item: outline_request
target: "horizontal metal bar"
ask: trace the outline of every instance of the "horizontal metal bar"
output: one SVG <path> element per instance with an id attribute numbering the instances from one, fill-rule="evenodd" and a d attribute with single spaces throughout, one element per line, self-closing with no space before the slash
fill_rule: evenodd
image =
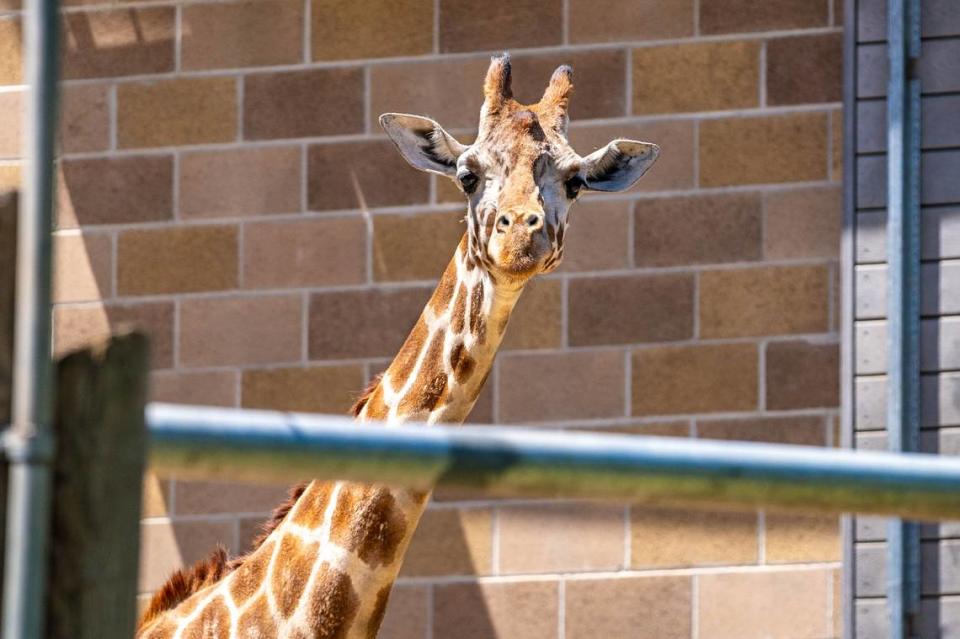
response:
<path id="1" fill-rule="evenodd" d="M 539 496 L 618 499 L 692 504 L 715 507 L 768 508 L 826 512 L 854 512 L 894 515 L 923 520 L 960 519 L 960 460 L 920 454 L 898 454 L 767 444 L 711 441 L 497 427 L 381 426 L 359 424 L 344 417 L 152 404 L 146 412 L 151 436 L 151 463 L 154 471 L 194 479 L 226 479 L 246 481 L 293 481 L 310 478 L 341 479 L 388 483 L 426 490 L 438 485 L 479 489 L 491 496 Z"/>

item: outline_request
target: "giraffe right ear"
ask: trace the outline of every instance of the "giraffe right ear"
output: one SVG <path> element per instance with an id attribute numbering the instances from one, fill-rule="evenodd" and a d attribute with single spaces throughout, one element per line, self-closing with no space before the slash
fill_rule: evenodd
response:
<path id="1" fill-rule="evenodd" d="M 467 147 L 448 134 L 438 123 L 429 118 L 406 114 L 388 113 L 380 116 L 379 122 L 404 157 L 413 167 L 426 171 L 454 177 L 457 171 L 457 160 Z"/>

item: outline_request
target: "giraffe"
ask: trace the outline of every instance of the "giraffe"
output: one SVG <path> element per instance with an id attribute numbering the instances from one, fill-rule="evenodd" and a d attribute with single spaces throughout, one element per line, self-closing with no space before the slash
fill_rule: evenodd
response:
<path id="1" fill-rule="evenodd" d="M 465 420 L 484 384 L 513 309 L 530 278 L 556 269 L 562 259 L 569 208 L 584 190 L 619 191 L 632 186 L 656 160 L 660 148 L 650 143 L 619 139 L 584 157 L 577 155 L 567 141 L 568 103 L 572 87 L 572 69 L 563 65 L 555 71 L 539 103 L 524 105 L 513 99 L 509 55 L 493 56 L 484 83 L 478 136 L 473 144 L 464 146 L 431 119 L 405 114 L 384 114 L 379 121 L 404 158 L 415 168 L 452 178 L 467 198 L 466 231 L 414 328 L 386 372 L 372 382 L 351 411 L 358 421 L 385 421 L 388 426 L 406 422 L 459 424 Z M 250 554 L 230 562 L 222 549 L 190 570 L 175 574 L 150 605 L 138 628 L 138 639 L 217 637 L 241 638 L 298 637 L 348 638 L 375 637 L 406 548 L 429 499 L 429 493 L 342 481 L 314 481 L 293 489 L 289 502 L 277 510 Z"/>

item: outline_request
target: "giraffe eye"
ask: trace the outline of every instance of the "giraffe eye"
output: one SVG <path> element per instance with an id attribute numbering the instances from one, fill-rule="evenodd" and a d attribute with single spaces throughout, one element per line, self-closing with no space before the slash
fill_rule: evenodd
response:
<path id="1" fill-rule="evenodd" d="M 576 198 L 582 188 L 585 184 L 584 180 L 579 176 L 575 176 L 566 181 L 565 185 L 567 197 L 570 199 Z"/>
<path id="2" fill-rule="evenodd" d="M 465 193 L 472 194 L 476 189 L 479 182 L 479 177 L 475 174 L 470 172 L 459 175 L 458 179 Z"/>

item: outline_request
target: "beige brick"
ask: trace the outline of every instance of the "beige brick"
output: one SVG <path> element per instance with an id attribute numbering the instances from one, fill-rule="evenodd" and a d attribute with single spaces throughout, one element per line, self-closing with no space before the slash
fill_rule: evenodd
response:
<path id="1" fill-rule="evenodd" d="M 631 567 L 635 569 L 670 568 L 715 565 L 738 565 L 755 563 L 758 558 L 757 514 L 751 513 L 715 512 L 686 509 L 678 510 L 666 509 L 635 505 L 631 512 Z"/>
<path id="2" fill-rule="evenodd" d="M 761 198 L 758 194 L 720 194 L 714 195 L 662 198 L 642 200 L 635 203 L 634 246 L 634 260 L 638 266 L 673 266 L 691 264 L 754 261 L 761 257 L 763 230 Z"/>
<path id="3" fill-rule="evenodd" d="M 499 539 L 499 566 L 501 574 L 528 573 L 578 572 L 622 569 L 624 557 L 624 507 L 615 505 L 582 503 L 559 503 L 501 507 L 498 513 Z"/>
<path id="4" fill-rule="evenodd" d="M 60 164 L 61 173 L 58 188 L 58 228 L 65 228 L 101 224 L 124 224 L 172 219 L 173 156 L 157 155 L 153 156 L 126 156 L 122 157 L 62 160 Z M 96 184 L 98 188 L 91 188 L 90 184 Z"/>
<path id="5" fill-rule="evenodd" d="M 830 179 L 834 181 L 841 181 L 843 177 L 843 147 L 844 131 L 842 111 L 839 110 L 831 112 L 831 148 L 832 150 Z"/>
<path id="6" fill-rule="evenodd" d="M 117 286 L 119 295 L 137 295 L 230 289 L 237 286 L 238 250 L 238 230 L 236 226 L 191 226 L 177 228 L 125 231 L 118 237 L 117 260 Z"/>
<path id="7" fill-rule="evenodd" d="M 297 147 L 264 147 L 235 150 L 195 152 L 182 154 L 179 161 L 179 214 L 185 218 L 231 217 L 263 214 L 296 212 L 301 209 L 301 149 Z"/>
<path id="8" fill-rule="evenodd" d="M 757 407 L 758 383 L 757 364 L 758 354 L 754 344 L 733 344 L 728 345 L 665 346 L 641 349 L 633 353 L 632 407 L 634 415 L 672 414 L 751 410 Z"/>
<path id="9" fill-rule="evenodd" d="M 756 42 L 711 42 L 707 43 L 688 43 L 638 48 L 633 51 L 633 114 L 639 114 L 724 110 L 755 107 L 759 102 L 759 75 L 760 45 Z"/>
<path id="10" fill-rule="evenodd" d="M 312 60 L 336 60 L 398 56 L 408 56 L 431 53 L 433 45 L 434 3 L 430 0 L 379 0 L 361 3 L 345 3 L 334 0 L 312 0 L 311 16 Z"/>
<path id="11" fill-rule="evenodd" d="M 499 376 L 500 419 L 507 423 L 541 421 L 553 421 L 563 419 L 585 419 L 622 416 L 624 412 L 624 358 L 622 353 L 614 351 L 579 351 L 568 353 L 501 357 Z"/>
<path id="12" fill-rule="evenodd" d="M 828 330 L 829 301 L 828 290 L 828 269 L 824 266 L 787 266 L 783 267 L 762 267 L 703 272 L 700 277 L 700 329 L 702 337 L 709 338 L 820 332 Z"/>
<path id="13" fill-rule="evenodd" d="M 425 204 L 429 198 L 429 177 L 413 168 L 405 161 L 392 143 L 385 140 L 323 144 L 311 146 L 308 150 L 308 209 L 315 210 L 355 209 L 373 207 Z M 454 246 L 450 246 L 448 257 L 452 257 Z"/>
<path id="14" fill-rule="evenodd" d="M 791 182 L 822 180 L 827 178 L 827 119 L 824 113 L 799 113 L 784 115 L 704 120 L 700 125 L 700 186 L 721 186 L 743 184 Z"/>
<path id="15" fill-rule="evenodd" d="M 9 85 L 22 84 L 23 80 L 22 69 L 22 26 L 19 18 L 10 18 L 0 19 L 0 85 Z"/>
<path id="16" fill-rule="evenodd" d="M 560 268 L 561 272 L 571 272 L 629 268 L 629 245 L 632 240 L 629 231 L 629 227 L 632 203 L 623 201 L 599 200 L 592 201 L 588 199 L 574 205 L 570 213 L 571 229 L 565 236 L 564 258 Z"/>
<path id="17" fill-rule="evenodd" d="M 766 64 L 767 100 L 769 105 L 779 105 L 841 101 L 842 67 L 842 33 L 771 39 L 767 44 Z"/>
<path id="18" fill-rule="evenodd" d="M 182 40 L 181 47 L 182 67 L 187 70 L 244 67 L 266 65 L 296 64 L 303 60 L 303 3 L 299 0 L 256 0 L 247 2 L 185 5 L 182 10 L 181 24 Z"/>
<path id="19" fill-rule="evenodd" d="M 154 373 L 151 377 L 151 401 L 193 405 L 206 405 L 232 407 L 237 406 L 237 381 L 238 373 L 234 371 L 211 371 L 197 372 L 164 371 Z"/>
<path id="20" fill-rule="evenodd" d="M 767 0 L 761 4 L 748 0 L 704 0 L 700 6 L 700 29 L 705 34 L 793 29 L 827 26 L 828 8 L 827 3 L 813 2 L 806 0 Z"/>
<path id="21" fill-rule="evenodd" d="M 638 191 L 660 191 L 692 188 L 694 184 L 694 141 L 693 124 L 691 120 L 680 121 L 662 121 L 625 125 L 593 125 L 573 126 L 569 132 L 570 143 L 581 155 L 585 155 L 605 145 L 612 140 L 620 137 L 653 142 L 670 151 L 662 154 L 655 164 L 634 188 Z"/>
<path id="22" fill-rule="evenodd" d="M 379 281 L 418 280 L 437 279 L 450 261 L 465 231 L 462 212 L 376 215 L 373 219 L 373 269 L 375 279 Z"/>
<path id="23" fill-rule="evenodd" d="M 21 91 L 0 93 L 0 120 L 5 124 L 0 130 L 0 157 L 20 157 L 22 153 L 22 145 L 23 125 L 22 118 L 24 106 L 23 93 Z"/>
<path id="24" fill-rule="evenodd" d="M 639 637 L 649 637 L 659 639 L 689 639 L 691 631 L 692 586 L 690 576 L 658 576 L 603 579 L 570 579 L 565 582 L 565 638 L 570 639 L 631 639 Z"/>
<path id="25" fill-rule="evenodd" d="M 439 45 L 441 53 L 478 50 L 494 50 L 529 47 L 540 47 L 560 44 L 562 40 L 562 8 L 560 0 L 490 0 L 480 12 L 471 4 L 450 0 L 439 0 Z"/>
<path id="26" fill-rule="evenodd" d="M 772 563 L 795 562 L 817 562 L 840 561 L 841 556 L 839 519 L 834 516 L 788 514 L 781 513 L 767 513 L 765 523 L 765 551 L 766 561 Z"/>
<path id="27" fill-rule="evenodd" d="M 141 544 L 138 592 L 151 592 L 160 588 L 173 571 L 210 555 L 219 543 L 232 552 L 236 551 L 234 539 L 235 535 L 234 522 L 225 520 L 198 520 L 172 523 L 162 521 L 141 523 Z"/>
<path id="28" fill-rule="evenodd" d="M 825 407 L 835 407 L 839 405 L 839 349 L 836 343 L 819 344 L 801 341 L 771 343 L 767 345 L 766 360 L 766 399 L 767 407 L 774 410 L 800 408 Z"/>
<path id="29" fill-rule="evenodd" d="M 151 366 L 154 370 L 173 367 L 173 330 L 174 308 L 171 302 L 150 302 L 146 303 L 116 303 L 76 306 L 59 306 L 54 309 L 54 352 L 59 355 L 93 344 L 129 326 L 143 331 L 150 339 Z"/>
<path id="30" fill-rule="evenodd" d="M 200 77 L 122 84 L 117 89 L 117 143 L 122 148 L 168 146 L 233 141 L 237 135 L 236 79 L 231 77 Z"/>
<path id="31" fill-rule="evenodd" d="M 362 133 L 364 129 L 363 74 L 359 69 L 342 69 L 336 68 L 248 75 L 244 79 L 243 129 L 245 138 L 253 140 Z"/>
<path id="32" fill-rule="evenodd" d="M 58 303 L 69 302 L 91 301 L 112 297 L 112 241 L 109 235 L 88 233 L 83 235 L 55 236 L 54 242 L 53 289 L 53 301 Z"/>
<path id="33" fill-rule="evenodd" d="M 252 408 L 315 413 L 346 413 L 364 387 L 363 367 L 356 365 L 274 368 L 262 370 L 245 370 L 242 375 L 241 407 Z"/>
<path id="34" fill-rule="evenodd" d="M 144 476 L 143 481 L 142 504 L 141 510 L 143 518 L 152 517 L 162 517 L 168 515 L 168 505 L 170 502 L 170 479 L 157 477 L 153 472 L 147 472 Z"/>
<path id="35" fill-rule="evenodd" d="M 614 426 L 574 426 L 573 429 L 582 430 L 597 433 L 622 434 L 667 437 L 677 437 L 686 438 L 690 436 L 690 422 L 685 421 L 637 422 Z"/>
<path id="36" fill-rule="evenodd" d="M 368 357 L 393 357 L 402 345 L 431 295 L 432 287 L 416 287 L 396 290 L 367 290 L 321 293 L 311 295 L 309 313 L 309 349 L 310 359 L 338 359 Z"/>
<path id="37" fill-rule="evenodd" d="M 102 11 L 69 13 L 64 16 L 62 69 L 63 79 L 71 79 L 141 75 L 170 72 L 174 70 L 175 28 L 175 9 L 171 7 L 131 8 Z"/>
<path id="38" fill-rule="evenodd" d="M 684 274 L 576 278 L 569 282 L 569 342 L 573 346 L 653 342 L 687 339 L 693 336 L 694 290 L 693 276 Z"/>
<path id="39" fill-rule="evenodd" d="M 392 589 L 385 616 L 380 631 L 377 635 L 378 639 L 426 639 L 429 623 L 428 616 L 431 612 L 428 607 L 429 587 L 414 585 L 395 585 Z"/>
<path id="40" fill-rule="evenodd" d="M 570 41 L 576 43 L 628 41 L 632 40 L 677 38 L 692 35 L 694 30 L 694 2 L 690 0 L 674 0 L 666 3 L 655 0 L 639 0 L 632 2 L 624 2 L 617 0 L 573 0 L 569 6 Z"/>
<path id="41" fill-rule="evenodd" d="M 550 348 L 561 346 L 562 320 L 561 282 L 554 280 L 536 280 L 528 283 L 513 311 L 501 345 L 501 350 Z"/>
<path id="42" fill-rule="evenodd" d="M 185 366 L 225 366 L 243 364 L 260 364 L 289 362 L 299 360 L 301 355 L 301 298 L 295 295 L 273 295 L 268 296 L 237 298 L 186 299 L 181 302 L 180 315 L 180 350 L 181 364 Z"/>
<path id="43" fill-rule="evenodd" d="M 696 424 L 697 436 L 704 439 L 730 440 L 813 446 L 826 446 L 826 433 L 823 418 L 818 416 L 790 416 L 788 417 L 774 417 L 698 420 Z"/>
<path id="44" fill-rule="evenodd" d="M 556 581 L 528 581 L 505 583 L 462 583 L 434 586 L 433 637 L 456 637 L 460 639 L 487 639 L 493 637 L 508 639 L 557 639 L 558 586 Z"/>
<path id="45" fill-rule="evenodd" d="M 269 513 L 276 507 L 287 500 L 289 489 L 287 485 L 268 485 L 212 481 L 193 481 L 177 480 L 175 486 L 175 515 L 225 514 L 230 513 Z"/>
<path id="46" fill-rule="evenodd" d="M 796 639 L 831 637 L 832 625 L 827 608 L 829 584 L 833 579 L 832 571 L 815 569 L 743 573 L 706 574 L 698 577 L 699 595 L 698 623 L 701 639 L 768 639 L 774 637 Z"/>
<path id="47" fill-rule="evenodd" d="M 62 152 L 83 152 L 104 150 L 108 148 L 110 131 L 108 97 L 108 87 L 104 85 L 63 86 L 61 116 L 59 129 Z"/>
<path id="48" fill-rule="evenodd" d="M 252 223 L 245 225 L 243 255 L 243 285 L 247 288 L 275 288 L 330 285 L 357 284 L 366 281 L 366 225 L 358 216 L 353 218 L 297 220 L 278 222 Z"/>
<path id="49" fill-rule="evenodd" d="M 764 255 L 770 259 L 837 258 L 839 253 L 842 212 L 841 203 L 841 187 L 830 187 L 774 192 L 766 195 L 765 217 Z"/>
<path id="50" fill-rule="evenodd" d="M 474 509 L 462 509 L 445 508 L 427 510 L 422 517 L 405 558 L 400 575 L 406 577 L 419 577 L 453 575 L 481 575 L 490 574 L 492 569 L 492 511 L 486 508 Z"/>

